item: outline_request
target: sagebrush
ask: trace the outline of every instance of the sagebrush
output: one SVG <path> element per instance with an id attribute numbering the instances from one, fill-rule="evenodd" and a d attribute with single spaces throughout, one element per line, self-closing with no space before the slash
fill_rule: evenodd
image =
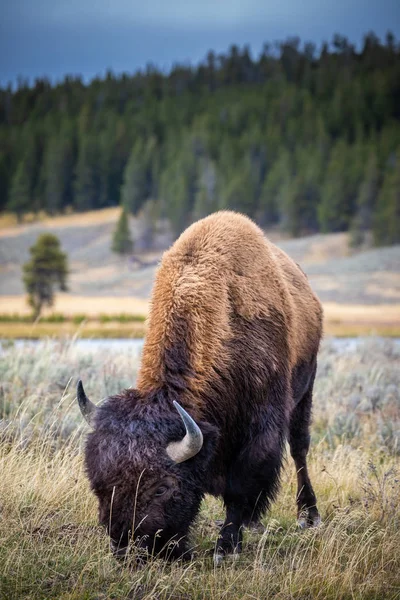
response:
<path id="1" fill-rule="evenodd" d="M 96 501 L 89 489 L 83 469 L 81 450 L 86 430 L 75 401 L 75 384 L 77 377 L 82 377 L 92 398 L 99 400 L 134 383 L 139 360 L 138 352 L 135 348 L 83 351 L 73 339 L 27 346 L 4 345 L 0 353 L 0 565 L 0 597 L 8 600 L 20 598 L 89 599 L 172 599 L 273 598 L 284 599 L 399 598 L 400 583 L 400 346 L 392 341 L 373 340 L 362 342 L 325 342 L 321 351 L 314 400 L 313 440 L 310 461 L 310 468 L 323 520 L 322 527 L 306 531 L 298 530 L 295 519 L 295 475 L 291 460 L 287 461 L 279 497 L 264 520 L 265 532 L 246 531 L 243 555 L 234 563 L 228 562 L 216 570 L 209 555 L 218 534 L 217 520 L 223 516 L 223 505 L 213 498 L 206 498 L 192 536 L 197 552 L 196 560 L 186 565 L 170 564 L 154 558 L 143 567 L 133 561 L 120 564 L 109 553 L 107 535 L 97 526 Z"/>

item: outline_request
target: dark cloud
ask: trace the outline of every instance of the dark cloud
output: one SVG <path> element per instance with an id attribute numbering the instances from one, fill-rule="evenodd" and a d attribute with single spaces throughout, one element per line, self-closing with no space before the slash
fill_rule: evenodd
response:
<path id="1" fill-rule="evenodd" d="M 353 42 L 359 43 L 363 34 L 372 29 L 382 38 L 390 28 L 399 38 L 400 30 L 400 2 L 396 0 L 357 0 L 345 2 L 341 0 L 322 2 L 315 0 L 282 0 L 273 4 L 262 0 L 204 0 L 200 3 L 196 0 L 149 0 L 145 2 L 135 2 L 131 0 L 97 0 L 96 4 L 88 0 L 71 0 L 64 2 L 53 0 L 0 0 L 0 83 L 4 84 L 20 75 L 32 79 L 37 76 L 47 75 L 52 79 L 59 79 L 68 73 L 79 73 L 88 79 L 110 68 L 116 72 L 136 70 L 151 62 L 166 70 L 175 62 L 199 62 L 210 48 L 218 52 L 225 51 L 230 44 L 249 44 L 254 53 L 258 53 L 264 41 L 273 41 L 295 35 L 318 44 L 324 40 L 330 40 L 336 31 L 348 36 Z"/>

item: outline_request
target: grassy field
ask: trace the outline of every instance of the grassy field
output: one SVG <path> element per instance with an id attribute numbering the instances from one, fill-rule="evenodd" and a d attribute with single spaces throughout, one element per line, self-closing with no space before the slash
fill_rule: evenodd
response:
<path id="1" fill-rule="evenodd" d="M 128 599 L 137 600 L 276 599 L 283 600 L 400 599 L 400 348 L 394 342 L 370 339 L 355 348 L 354 343 L 325 341 L 321 352 L 315 394 L 310 469 L 323 521 L 322 527 L 307 531 L 298 530 L 295 521 L 295 474 L 291 459 L 287 459 L 279 498 L 264 520 L 265 533 L 246 532 L 244 552 L 239 560 L 215 569 L 206 552 L 212 548 L 217 536 L 215 521 L 223 516 L 223 504 L 212 498 L 206 497 L 192 536 L 198 557 L 188 565 L 168 565 L 156 559 L 142 567 L 133 561 L 122 565 L 110 556 L 106 536 L 97 524 L 96 503 L 88 487 L 82 465 L 82 446 L 87 428 L 82 422 L 75 400 L 76 377 L 82 377 L 89 396 L 98 400 L 134 383 L 139 358 L 135 350 L 82 352 L 73 340 L 41 342 L 35 346 L 22 348 L 7 343 L 0 351 L 0 598 L 6 600 L 22 599 L 93 600 Z"/>
<path id="2" fill-rule="evenodd" d="M 29 249 L 41 232 L 52 232 L 58 236 L 64 251 L 68 252 L 70 271 L 68 293 L 57 294 L 54 306 L 51 310 L 71 318 L 84 313 L 89 321 L 78 329 L 72 323 L 54 324 L 39 322 L 34 325 L 24 324 L 0 323 L 0 338 L 39 338 L 79 334 L 86 337 L 141 337 L 144 333 L 144 328 L 99 323 L 98 315 L 103 314 L 113 315 L 124 313 L 146 316 L 157 263 L 161 256 L 161 249 L 167 247 L 173 239 L 165 232 L 158 235 L 154 252 L 143 252 L 140 220 L 130 217 L 130 225 L 135 244 L 135 258 L 123 259 L 113 254 L 110 247 L 112 235 L 119 212 L 117 207 L 98 211 L 60 216 L 52 218 L 42 215 L 39 220 L 18 225 L 6 216 L 0 217 L 0 313 L 27 315 L 30 309 L 27 303 L 22 282 L 22 266 L 29 256 Z M 347 233 L 319 234 L 297 239 L 286 239 L 274 231 L 267 233 L 271 239 L 285 250 L 306 272 L 313 288 L 323 303 L 325 311 L 325 330 L 327 334 L 341 336 L 378 335 L 400 337 L 400 246 L 355 250 L 349 246 L 349 237 Z"/>
<path id="3" fill-rule="evenodd" d="M 57 298 L 53 309 L 45 311 L 43 317 L 34 322 L 31 321 L 29 308 L 24 297 L 0 297 L 0 339 L 15 339 L 19 338 L 38 339 L 53 337 L 61 338 L 67 335 L 91 338 L 133 338 L 144 337 L 146 330 L 145 318 L 149 306 L 147 301 L 131 297 L 123 298 L 102 297 L 86 298 L 76 297 L 61 293 Z M 326 334 L 341 337 L 353 337 L 369 335 L 377 335 L 391 337 L 400 337 L 400 304 L 378 305 L 374 306 L 368 305 L 324 303 L 324 329 Z"/>

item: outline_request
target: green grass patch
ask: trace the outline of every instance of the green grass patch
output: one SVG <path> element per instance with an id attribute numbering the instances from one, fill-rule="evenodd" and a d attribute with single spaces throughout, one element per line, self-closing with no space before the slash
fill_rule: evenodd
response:
<path id="1" fill-rule="evenodd" d="M 117 314 L 101 314 L 97 316 L 84 314 L 66 315 L 59 313 L 52 313 L 49 315 L 42 316 L 37 319 L 38 322 L 49 323 L 57 323 L 72 322 L 76 324 L 80 324 L 84 321 L 99 321 L 103 323 L 115 322 L 122 323 L 138 322 L 142 323 L 146 321 L 146 316 L 125 313 Z M 11 314 L 5 313 L 0 315 L 0 323 L 28 323 L 33 322 L 33 318 L 31 315 Z"/>
<path id="2" fill-rule="evenodd" d="M 0 314 L 0 338 L 7 339 L 23 338 L 28 339 L 39 339 L 49 337 L 62 337 L 79 333 L 79 337 L 108 338 L 139 338 L 145 335 L 145 316 L 125 313 L 113 315 L 102 314 L 97 317 L 84 314 L 69 316 L 58 313 L 53 313 L 34 320 L 30 316 L 15 314 Z"/>
<path id="3" fill-rule="evenodd" d="M 145 336 L 145 324 L 139 321 L 135 321 L 124 323 L 113 322 L 101 323 L 98 321 L 91 321 L 83 320 L 77 322 L 69 321 L 52 323 L 48 322 L 24 323 L 25 322 L 4 323 L 0 323 L 0 339 L 6 340 L 21 339 L 34 339 L 57 338 L 62 339 L 68 336 L 77 336 L 83 338 L 105 338 L 109 339 L 142 338 Z"/>
<path id="4" fill-rule="evenodd" d="M 113 315 L 101 314 L 99 317 L 99 321 L 102 323 L 116 322 L 123 323 L 130 323 L 134 322 L 145 323 L 146 317 L 142 315 L 134 315 L 126 313 L 122 313 L 118 315 Z"/>

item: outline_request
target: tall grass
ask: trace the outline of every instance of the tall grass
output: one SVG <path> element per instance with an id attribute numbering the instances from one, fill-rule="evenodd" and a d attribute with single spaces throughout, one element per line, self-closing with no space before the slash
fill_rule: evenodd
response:
<path id="1" fill-rule="evenodd" d="M 399 598 L 400 582 L 400 385 L 400 352 L 393 342 L 368 341 L 358 348 L 336 349 L 334 344 L 327 342 L 322 350 L 316 388 L 310 470 L 324 524 L 315 530 L 299 531 L 295 521 L 295 474 L 291 459 L 287 459 L 279 498 L 264 520 L 265 533 L 246 531 L 244 552 L 237 562 L 228 561 L 216 570 L 208 554 L 216 539 L 218 531 L 215 521 L 223 517 L 222 502 L 210 497 L 205 498 L 192 538 L 198 554 L 190 564 L 170 564 L 155 559 L 143 566 L 133 562 L 119 563 L 110 555 L 105 534 L 97 525 L 96 502 L 89 489 L 83 469 L 82 446 L 86 430 L 75 403 L 75 381 L 81 377 L 90 396 L 96 401 L 134 383 L 139 358 L 134 350 L 81 352 L 73 340 L 42 342 L 34 347 L 4 347 L 0 356 L 0 597 L 9 600 L 23 598 L 84 599 L 242 599 L 368 599 Z"/>

